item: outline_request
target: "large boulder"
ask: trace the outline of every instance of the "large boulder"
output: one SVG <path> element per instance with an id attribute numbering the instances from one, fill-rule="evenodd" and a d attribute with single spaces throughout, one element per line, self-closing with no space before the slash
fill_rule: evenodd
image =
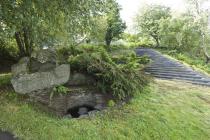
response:
<path id="1" fill-rule="evenodd" d="M 55 63 L 56 63 L 56 58 L 57 54 L 56 56 L 56 51 L 52 49 L 42 49 L 32 52 L 31 57 L 32 58 L 36 59 L 37 61 L 43 64 L 48 62 Z"/>
<path id="2" fill-rule="evenodd" d="M 50 88 L 54 86 L 61 85 L 66 83 L 69 81 L 70 73 L 70 65 L 66 64 L 63 64 L 50 71 L 44 72 L 37 72 L 30 74 L 26 74 L 17 76 L 12 78 L 11 82 L 16 92 L 21 94 L 25 94 L 30 93 L 37 90 L 41 90 L 46 88 Z"/>
<path id="3" fill-rule="evenodd" d="M 21 58 L 17 64 L 13 65 L 11 69 L 13 77 L 17 76 L 18 75 L 25 74 L 29 72 L 29 67 L 30 59 L 28 57 L 24 57 L 22 58 Z"/>
<path id="4" fill-rule="evenodd" d="M 44 72 L 54 69 L 56 66 L 56 57 L 57 59 L 56 51 L 52 49 L 40 49 L 42 50 L 34 51 L 31 56 L 30 68 L 30 72 Z"/>
<path id="5" fill-rule="evenodd" d="M 43 63 L 41 63 L 35 59 L 32 58 L 31 60 L 30 67 L 30 71 L 31 73 L 38 72 L 45 72 L 53 69 L 56 68 L 56 64 L 54 63 L 49 62 Z"/>

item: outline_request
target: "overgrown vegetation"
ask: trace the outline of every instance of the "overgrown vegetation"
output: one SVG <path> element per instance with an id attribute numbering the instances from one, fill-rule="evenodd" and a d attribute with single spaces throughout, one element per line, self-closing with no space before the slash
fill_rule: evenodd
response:
<path id="1" fill-rule="evenodd" d="M 149 61 L 145 57 L 141 58 L 141 57 L 136 56 L 135 52 L 131 51 L 125 55 L 112 55 L 112 53 L 108 53 L 103 46 L 82 46 L 79 48 L 77 48 L 68 53 L 65 51 L 59 50 L 60 53 L 65 53 L 69 54 L 68 62 L 70 63 L 72 72 L 76 71 L 79 72 L 86 73 L 93 76 L 97 79 L 97 86 L 102 92 L 107 93 L 111 93 L 120 99 L 124 99 L 133 95 L 141 91 L 149 81 L 144 74 L 140 71 L 143 67 L 143 63 L 147 63 Z"/>

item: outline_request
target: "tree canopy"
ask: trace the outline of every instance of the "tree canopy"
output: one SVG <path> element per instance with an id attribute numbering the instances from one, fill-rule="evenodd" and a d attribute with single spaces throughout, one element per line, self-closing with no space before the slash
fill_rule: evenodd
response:
<path id="1" fill-rule="evenodd" d="M 66 45 L 73 44 L 78 41 L 81 37 L 86 35 L 92 28 L 94 24 L 92 17 L 104 14 L 106 10 L 106 0 L 73 0 L 69 1 L 61 0 L 60 1 L 54 0 L 2 0 L 0 4 L 0 29 L 3 33 L 0 37 L 6 36 L 11 38 L 15 37 L 18 47 L 20 51 L 20 55 L 28 55 L 33 47 L 36 46 L 36 47 L 46 45 L 50 46 L 52 44 L 61 44 L 61 43 Z"/>
<path id="2" fill-rule="evenodd" d="M 118 3 L 117 2 L 113 3 L 112 0 L 109 0 L 108 4 L 110 4 L 107 7 L 109 11 L 108 10 L 107 19 L 107 24 L 108 24 L 107 26 L 105 38 L 106 44 L 108 46 L 110 46 L 111 41 L 115 38 L 119 38 L 122 33 L 123 33 L 126 28 L 126 26 L 125 22 L 123 22 L 120 16 L 120 7 Z"/>
<path id="3" fill-rule="evenodd" d="M 170 8 L 164 6 L 158 5 L 150 5 L 152 6 L 147 6 L 142 10 L 141 10 L 139 14 L 138 13 L 135 20 L 136 22 L 137 30 L 141 33 L 147 34 L 148 35 L 154 39 L 156 43 L 156 46 L 159 47 L 160 45 L 160 38 L 161 40 L 160 31 L 160 25 L 162 21 L 163 20 L 164 20 L 171 17 L 171 15 Z"/>

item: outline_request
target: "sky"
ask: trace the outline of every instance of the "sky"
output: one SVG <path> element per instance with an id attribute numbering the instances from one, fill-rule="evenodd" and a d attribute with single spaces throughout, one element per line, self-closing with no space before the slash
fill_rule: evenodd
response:
<path id="1" fill-rule="evenodd" d="M 172 11 L 181 12 L 185 11 L 186 7 L 185 7 L 186 5 L 184 0 L 117 0 L 119 4 L 120 4 L 122 8 L 121 15 L 122 18 L 126 23 L 128 27 L 128 31 L 132 30 L 133 24 L 133 19 L 141 7 L 142 7 L 146 4 L 159 4 L 164 5 L 170 7 L 171 7 Z"/>

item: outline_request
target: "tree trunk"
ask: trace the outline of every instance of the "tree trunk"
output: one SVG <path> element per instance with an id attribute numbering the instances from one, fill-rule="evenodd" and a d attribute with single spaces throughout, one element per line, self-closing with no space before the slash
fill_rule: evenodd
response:
<path id="1" fill-rule="evenodd" d="M 159 47 L 160 45 L 159 38 L 157 34 L 152 34 L 151 32 L 150 36 L 154 39 L 156 43 L 156 47 Z"/>
<path id="2" fill-rule="evenodd" d="M 108 30 L 105 37 L 106 47 L 107 45 L 107 50 L 110 51 L 110 47 L 112 39 L 111 31 Z"/>
<path id="3" fill-rule="evenodd" d="M 27 28 L 23 28 L 21 31 L 17 32 L 15 32 L 15 37 L 19 51 L 19 56 L 22 57 L 26 56 L 30 56 L 30 55 L 32 51 L 33 42 L 32 41 L 30 38 L 30 32 L 28 31 L 31 31 Z"/>
<path id="4" fill-rule="evenodd" d="M 156 43 L 156 47 L 160 47 L 160 43 L 158 37 L 156 37 L 154 38 Z"/>
<path id="5" fill-rule="evenodd" d="M 210 57 L 206 57 L 206 63 L 207 65 L 210 61 Z"/>
<path id="6" fill-rule="evenodd" d="M 24 28 L 23 31 L 24 40 L 25 48 L 25 55 L 28 56 L 30 55 L 30 49 L 29 36 L 29 32 L 27 28 Z"/>
<path id="7" fill-rule="evenodd" d="M 106 46 L 108 46 L 108 48 L 111 44 L 111 40 L 106 40 Z"/>
<path id="8" fill-rule="evenodd" d="M 22 57 L 26 54 L 25 53 L 23 41 L 22 41 L 20 32 L 15 32 L 15 37 L 19 50 L 19 56 Z"/>
<path id="9" fill-rule="evenodd" d="M 203 49 L 205 57 L 206 57 L 206 63 L 207 65 L 210 61 L 210 57 L 205 47 Z"/>
<path id="10" fill-rule="evenodd" d="M 206 64 L 208 64 L 210 60 L 210 57 L 207 51 L 207 49 L 205 43 L 205 34 L 203 33 L 201 33 L 202 41 L 202 46 L 201 47 L 203 48 L 204 54 L 206 58 Z"/>
<path id="11" fill-rule="evenodd" d="M 156 47 L 159 47 L 160 46 L 159 39 L 157 38 L 155 38 L 156 43 Z"/>

